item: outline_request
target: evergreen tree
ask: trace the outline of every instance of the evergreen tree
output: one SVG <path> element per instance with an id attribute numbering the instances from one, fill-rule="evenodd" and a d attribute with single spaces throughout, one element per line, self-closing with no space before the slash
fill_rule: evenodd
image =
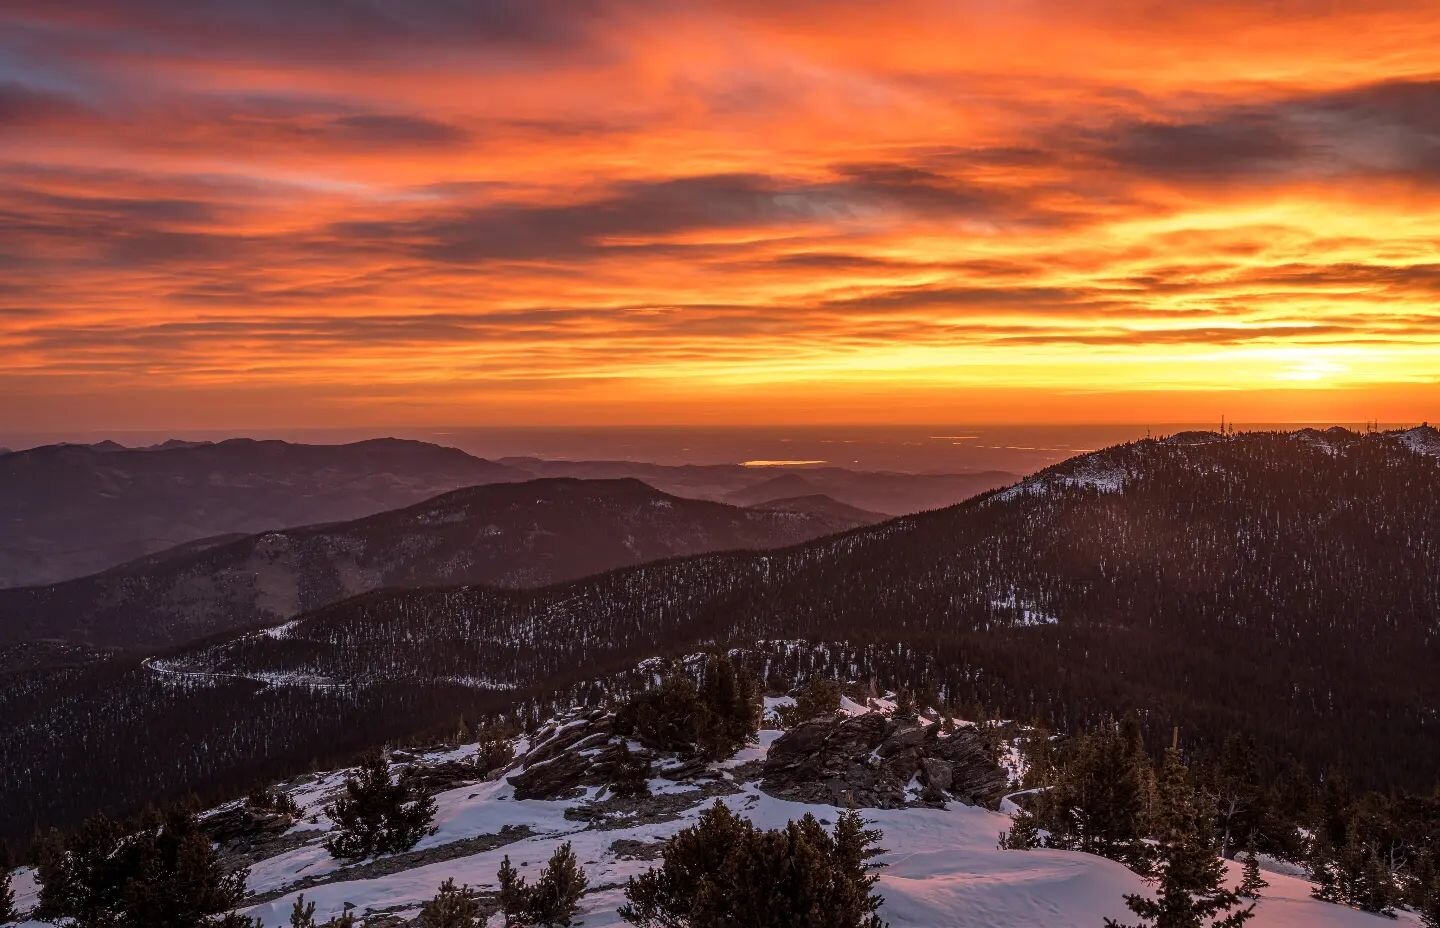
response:
<path id="1" fill-rule="evenodd" d="M 1440 928 L 1440 879 L 1431 879 L 1426 883 L 1418 909 L 1422 924 L 1426 928 Z"/>
<path id="2" fill-rule="evenodd" d="M 1261 831 L 1269 814 L 1266 792 L 1261 781 L 1256 747 L 1253 738 L 1232 732 L 1226 739 L 1212 777 L 1212 782 L 1222 856 L 1233 860 L 1242 846 L 1241 842 Z"/>
<path id="3" fill-rule="evenodd" d="M 428 832 L 435 813 L 435 801 L 415 782 L 413 771 L 406 769 L 392 782 L 385 757 L 377 752 L 367 758 L 345 782 L 345 795 L 335 800 L 326 810 L 336 825 L 336 831 L 324 844 L 336 858 L 355 859 L 409 850 Z"/>
<path id="4" fill-rule="evenodd" d="M 1242 882 L 1238 893 L 1245 898 L 1254 899 L 1260 898 L 1260 891 L 1269 886 L 1268 882 L 1263 878 L 1254 846 L 1253 841 L 1242 859 Z"/>
<path id="5" fill-rule="evenodd" d="M 316 909 L 316 903 L 312 901 L 306 904 L 303 893 L 293 902 L 290 918 L 290 928 L 316 928 L 314 917 Z"/>
<path id="6" fill-rule="evenodd" d="M 1154 776 L 1147 758 L 1128 740 L 1113 721 L 1108 721 L 1073 741 L 1050 789 L 1035 796 L 1035 815 L 1039 826 L 1049 832 L 1046 846 L 1088 852 L 1120 861 L 1141 873 L 1147 870 L 1153 853 L 1143 839 L 1149 829 L 1147 806 Z"/>
<path id="7" fill-rule="evenodd" d="M 301 817 L 301 810 L 292 796 L 282 790 L 260 787 L 251 791 L 246 798 L 246 809 L 253 814 L 261 814 L 282 815 L 293 819 Z"/>
<path id="8" fill-rule="evenodd" d="M 494 728 L 486 728 L 480 735 L 474 761 L 482 773 L 486 775 L 506 767 L 514 760 L 514 746 L 501 730 Z"/>
<path id="9" fill-rule="evenodd" d="M 166 814 L 160 830 L 143 832 L 132 838 L 138 866 L 125 887 L 124 904 L 127 919 L 131 924 L 157 928 L 193 928 L 235 907 L 243 897 L 247 871 L 225 871 L 208 837 L 200 830 L 193 814 L 187 811 L 173 810 Z"/>
<path id="10" fill-rule="evenodd" d="M 528 888 L 524 880 L 512 865 L 506 854 L 497 873 L 498 892 L 497 901 L 504 917 L 507 928 L 526 915 L 528 903 Z"/>
<path id="11" fill-rule="evenodd" d="M 1021 783 L 1022 787 L 1029 789 L 1052 785 L 1057 775 L 1057 758 L 1050 731 L 1042 725 L 1036 724 L 1029 727 L 1021 739 L 1020 748 L 1024 758 L 1026 767 Z"/>
<path id="12" fill-rule="evenodd" d="M 243 926 L 250 920 L 227 912 L 243 897 L 246 870 L 227 872 L 221 866 L 213 847 L 189 811 L 173 810 L 163 816 L 149 815 L 132 830 L 99 815 L 65 840 L 48 839 L 40 849 L 41 898 L 38 916 L 49 921 L 69 917 L 76 928 L 198 928 L 202 926 Z"/>
<path id="13" fill-rule="evenodd" d="M 612 765 L 611 782 L 612 791 L 617 797 L 630 798 L 650 795 L 649 782 L 651 771 L 651 762 L 646 756 L 631 751 L 626 741 L 622 740 L 619 745 Z"/>
<path id="14" fill-rule="evenodd" d="M 507 926 L 569 926 L 578 909 L 578 903 L 588 886 L 588 880 L 578 862 L 570 843 L 566 842 L 554 852 L 534 886 L 530 886 L 505 857 L 497 874 L 499 905 Z"/>
<path id="15" fill-rule="evenodd" d="M 683 673 L 673 673 L 666 676 L 658 686 L 638 692 L 623 704 L 616 712 L 615 729 L 620 734 L 634 736 L 648 747 L 659 751 L 692 752 L 700 749 L 702 742 L 709 743 L 713 720 L 707 704 L 702 700 L 693 680 Z"/>
<path id="16" fill-rule="evenodd" d="M 1318 835 L 1311 863 L 1312 895 L 1324 901 L 1353 906 L 1363 911 L 1392 916 L 1397 898 L 1393 877 L 1381 859 L 1374 843 L 1365 840 L 1358 815 L 1351 814 L 1343 828 L 1343 843 L 1336 847 L 1330 843 L 1331 830 Z"/>
<path id="17" fill-rule="evenodd" d="M 1029 850 L 1041 846 L 1039 829 L 1033 814 L 1022 808 L 1012 816 L 1011 828 L 1001 833 L 997 847 L 1002 850 Z"/>
<path id="18" fill-rule="evenodd" d="M 883 835 L 880 830 L 867 828 L 864 820 L 853 807 L 841 813 L 835 825 L 833 839 L 835 865 L 838 872 L 833 876 L 834 887 L 830 901 L 835 910 L 832 915 L 833 922 L 842 925 L 878 926 L 878 918 L 875 914 L 884 899 L 873 892 L 879 877 L 871 860 L 884 851 L 877 846 Z"/>
<path id="19" fill-rule="evenodd" d="M 5 845 L 0 844 L 0 923 L 4 923 L 19 920 L 19 915 L 15 907 L 14 893 L 10 883 L 10 875 L 13 868 L 13 862 Z"/>
<path id="20" fill-rule="evenodd" d="M 447 879 L 440 886 L 436 895 L 423 906 L 417 921 L 417 928 L 479 928 L 482 924 L 478 894 L 468 886 L 456 887 L 453 879 Z"/>
<path id="21" fill-rule="evenodd" d="M 571 844 L 567 841 L 555 851 L 529 895 L 527 914 L 532 923 L 541 926 L 569 926 L 579 907 L 579 901 L 588 886 L 588 880 L 575 855 Z"/>
<path id="22" fill-rule="evenodd" d="M 819 676 L 812 676 L 796 694 L 793 705 L 778 709 L 777 713 L 783 726 L 791 727 L 815 718 L 831 716 L 840 705 L 841 690 L 838 684 L 832 680 Z"/>
<path id="23" fill-rule="evenodd" d="M 627 901 L 619 910 L 623 919 L 642 928 L 696 928 L 719 925 L 771 926 L 822 925 L 832 928 L 883 928 L 875 913 L 881 901 L 873 892 L 875 877 L 868 862 L 880 833 L 867 829 L 854 811 L 843 814 L 832 836 L 810 814 L 777 831 L 760 831 L 717 801 L 695 825 L 678 833 L 665 846 L 662 865 L 628 881 L 625 892 Z"/>
<path id="24" fill-rule="evenodd" d="M 68 917 L 76 928 L 105 928 L 119 923 L 123 913 L 122 901 L 133 862 L 127 859 L 124 828 L 101 814 L 88 820 L 65 840 L 53 832 L 40 843 L 38 874 L 41 884 L 37 916 L 40 920 L 53 921 Z"/>
<path id="25" fill-rule="evenodd" d="M 1173 747 L 1167 751 L 1159 783 L 1160 807 L 1157 820 L 1157 837 L 1160 848 L 1159 875 L 1149 878 L 1157 887 L 1155 899 L 1138 893 L 1125 896 L 1126 905 L 1143 921 L 1139 926 L 1124 926 L 1112 919 L 1106 919 L 1106 928 L 1238 928 L 1253 916 L 1253 905 L 1239 910 L 1240 896 L 1222 885 L 1225 871 L 1210 824 L 1211 811 L 1199 807 L 1195 793 L 1188 783 L 1188 772 L 1181 762 L 1178 750 Z"/>
<path id="26" fill-rule="evenodd" d="M 699 688 L 686 673 L 670 673 L 657 688 L 643 690 L 632 697 L 616 712 L 616 731 L 623 735 L 633 735 L 649 747 L 662 751 L 693 752 L 712 760 L 731 755 L 754 736 L 759 726 L 754 684 L 745 673 L 737 671 L 727 655 L 719 654 L 707 659 Z"/>
<path id="27" fill-rule="evenodd" d="M 341 914 L 331 919 L 318 928 L 361 928 L 360 923 L 353 913 L 353 907 L 347 904 Z"/>

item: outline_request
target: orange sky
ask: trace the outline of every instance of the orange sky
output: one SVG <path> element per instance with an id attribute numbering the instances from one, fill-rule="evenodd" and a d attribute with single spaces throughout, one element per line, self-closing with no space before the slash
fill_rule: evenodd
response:
<path id="1" fill-rule="evenodd" d="M 1221 411 L 1252 421 L 1440 418 L 1440 3 L 1425 2 L 974 0 L 955 2 L 688 2 L 316 0 L 302 4 L 240 0 L 9 0 L 0 14 L 0 428 L 38 429 L 450 424 L 1212 420 Z"/>

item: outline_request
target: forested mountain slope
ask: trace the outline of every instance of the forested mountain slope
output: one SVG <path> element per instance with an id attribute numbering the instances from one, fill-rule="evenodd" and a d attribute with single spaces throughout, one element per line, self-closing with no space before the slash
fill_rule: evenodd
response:
<path id="1" fill-rule="evenodd" d="M 178 665 L 232 672 L 292 673 L 348 681 L 464 675 L 517 687 L 700 642 L 786 637 L 895 643 L 943 656 L 938 674 L 1009 711 L 1055 720 L 1131 707 L 1166 710 L 1213 729 L 1249 718 L 1302 754 L 1333 756 L 1335 746 L 1390 754 L 1391 773 L 1400 778 L 1440 758 L 1427 730 L 1440 689 L 1433 670 L 1440 630 L 1440 462 L 1395 436 L 1264 434 L 1133 443 L 1073 459 L 1011 488 L 947 510 L 910 517 L 770 554 L 725 554 L 643 566 L 529 593 L 470 588 L 376 593 L 308 614 L 282 637 L 247 638 L 178 656 Z"/>
<path id="2" fill-rule="evenodd" d="M 707 551 L 780 547 L 864 524 L 874 519 L 816 509 L 748 509 L 670 496 L 635 480 L 547 479 L 464 488 L 405 508 L 352 521 L 269 532 L 206 546 L 192 544 L 96 575 L 49 586 L 0 590 L 0 641 L 54 637 L 108 647 L 161 647 L 243 626 L 278 623 L 294 615 L 377 588 L 472 584 L 513 587 L 545 585 L 632 564 Z"/>
<path id="3" fill-rule="evenodd" d="M 1138 709 L 1151 726 L 1181 725 L 1197 746 L 1239 729 L 1319 770 L 1337 764 L 1365 785 L 1432 788 L 1440 747 L 1433 735 L 1440 686 L 1440 459 L 1411 448 L 1418 436 L 1314 433 L 1179 436 L 1177 440 L 1140 442 L 1082 456 L 965 504 L 765 553 L 723 553 L 652 563 L 540 589 L 511 591 L 482 587 L 373 592 L 299 616 L 280 630 L 227 638 L 161 655 L 149 665 L 74 672 L 62 684 L 31 678 L 0 694 L 0 717 L 16 720 L 0 734 L 0 793 L 27 798 L 8 826 L 21 829 L 91 797 L 115 805 L 144 796 L 294 769 L 315 757 L 501 707 L 520 698 L 631 666 L 638 659 L 714 643 L 809 638 L 818 661 L 844 667 L 844 677 L 935 688 L 951 699 L 1071 731 L 1104 714 Z M 81 758 L 116 755 L 106 769 L 135 772 L 98 781 Z"/>
<path id="4" fill-rule="evenodd" d="M 0 456 L 0 586 L 47 583 L 88 574 L 196 539 L 353 518 L 409 504 L 458 487 L 525 478 L 527 474 L 453 449 L 411 440 L 379 439 L 343 445 L 308 445 L 235 438 L 217 443 L 172 442 L 150 448 L 128 449 L 111 442 L 94 445 L 51 445 Z"/>

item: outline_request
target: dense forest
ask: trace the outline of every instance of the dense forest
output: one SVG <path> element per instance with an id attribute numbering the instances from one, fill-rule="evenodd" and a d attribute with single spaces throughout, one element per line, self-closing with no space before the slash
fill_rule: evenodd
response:
<path id="1" fill-rule="evenodd" d="M 767 641 L 778 679 L 800 670 L 932 690 L 952 704 L 977 705 L 1066 732 L 1132 709 L 1147 727 L 1182 726 L 1198 750 L 1244 730 L 1269 754 L 1295 757 L 1310 770 L 1342 769 L 1361 787 L 1431 789 L 1440 758 L 1433 714 L 1440 688 L 1434 672 L 1440 635 L 1440 464 L 1393 436 L 1305 432 L 1183 436 L 1111 448 L 1058 465 L 1014 487 L 962 504 L 774 552 L 709 555 L 649 564 L 538 590 L 506 591 L 480 587 L 370 593 L 306 614 L 286 627 L 182 648 L 144 666 L 77 669 L 63 684 L 44 674 L 8 681 L 0 703 L 17 723 L 0 732 L 0 777 L 10 834 L 146 797 L 301 768 L 322 753 L 337 753 L 455 723 L 455 719 L 618 673 L 651 655 Z M 87 765 L 107 770 L 104 785 L 85 781 Z"/>

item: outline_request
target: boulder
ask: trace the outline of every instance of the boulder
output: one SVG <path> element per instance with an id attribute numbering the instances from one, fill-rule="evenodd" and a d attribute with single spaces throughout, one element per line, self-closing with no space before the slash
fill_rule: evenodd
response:
<path id="1" fill-rule="evenodd" d="M 953 767 L 949 762 L 935 757 L 923 757 L 920 762 L 920 769 L 924 783 L 929 787 L 943 792 L 951 789 L 953 782 Z"/>
<path id="2" fill-rule="evenodd" d="M 929 794 L 946 795 L 967 803 L 996 807 L 1008 784 L 1005 772 L 990 759 L 978 734 L 967 729 L 942 737 L 935 726 L 896 721 L 878 711 L 852 717 L 816 720 L 804 723 L 777 739 L 772 745 L 763 769 L 762 789 L 775 796 L 796 801 L 879 808 L 898 808 L 915 802 L 910 789 L 918 776 Z"/>
<path id="3" fill-rule="evenodd" d="M 539 763 L 528 763 L 522 771 L 507 778 L 509 783 L 514 787 L 514 797 L 519 800 L 530 799 L 542 799 L 549 800 L 573 797 L 579 793 L 592 773 L 591 759 L 579 753 L 565 753 Z"/>

